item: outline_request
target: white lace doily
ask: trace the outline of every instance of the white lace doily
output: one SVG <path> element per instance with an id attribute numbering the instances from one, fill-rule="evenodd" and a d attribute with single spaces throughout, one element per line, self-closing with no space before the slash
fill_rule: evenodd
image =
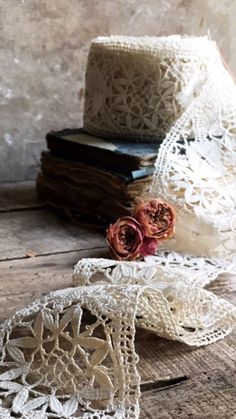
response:
<path id="1" fill-rule="evenodd" d="M 0 418 L 17 417 L 24 419 L 70 418 L 97 419 L 137 419 L 139 415 L 139 406 L 138 402 L 140 378 L 136 367 L 138 360 L 135 350 L 134 342 L 136 325 L 166 338 L 180 341 L 190 345 L 200 346 L 214 342 L 228 334 L 231 330 L 236 318 L 236 312 L 230 304 L 202 288 L 197 271 L 195 276 L 193 268 L 191 279 L 174 268 L 166 269 L 157 262 L 119 262 L 102 259 L 83 259 L 75 268 L 75 280 L 78 287 L 55 292 L 37 301 L 2 324 L 0 331 L 0 395 L 2 402 L 0 409 Z M 90 318 L 86 313 L 87 309 L 90 313 Z"/>

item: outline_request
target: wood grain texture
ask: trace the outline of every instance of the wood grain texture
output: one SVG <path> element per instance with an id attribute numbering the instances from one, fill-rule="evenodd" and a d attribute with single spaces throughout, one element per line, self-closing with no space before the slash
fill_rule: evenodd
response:
<path id="1" fill-rule="evenodd" d="M 138 367 L 141 377 L 141 389 L 142 395 L 140 400 L 141 410 L 140 419 L 189 419 L 232 419 L 236 418 L 235 353 L 236 334 L 235 332 L 215 344 L 200 348 L 192 348 L 180 343 L 165 340 L 143 330 L 138 330 L 136 336 L 136 349 L 140 359 Z M 17 310 L 27 305 L 40 296 L 53 290 L 72 286 L 72 276 L 74 264 L 83 257 L 107 257 L 108 255 L 103 237 L 99 234 L 71 224 L 47 209 L 7 212 L 0 214 L 0 321 L 10 316 Z M 222 276 L 208 286 L 211 291 L 231 302 L 236 303 L 236 284 L 235 277 Z M 14 210 L 14 204 L 8 199 L 8 210 Z M 28 251 L 35 252 L 36 257 L 26 257 Z M 21 198 L 16 203 L 17 209 Z"/>
<path id="2" fill-rule="evenodd" d="M 23 258 L 27 257 L 28 254 L 41 255 L 53 254 L 63 252 L 101 247 L 105 246 L 105 240 L 100 233 L 93 232 L 81 227 L 72 225 L 70 222 L 48 209 L 42 209 L 40 210 L 31 210 L 27 211 L 2 213 L 0 217 L 0 260 Z"/>
<path id="3" fill-rule="evenodd" d="M 167 341 L 151 334 L 147 334 L 142 330 L 136 340 L 136 349 L 140 358 L 139 367 L 143 382 L 148 383 L 166 379 L 172 379 L 176 377 L 184 377 L 182 376 L 192 377 L 198 374 L 199 372 L 204 373 L 220 368 L 231 371 L 235 368 L 235 350 L 234 343 L 236 339 L 236 334 L 232 333 L 223 340 L 216 342 L 215 344 L 199 348 L 187 346 L 178 342 Z"/>
<path id="4" fill-rule="evenodd" d="M 174 418 L 185 419 L 189 418 L 194 419 L 234 419 L 236 416 L 236 403 L 235 376 L 227 370 L 220 368 L 210 372 L 202 372 L 182 382 L 169 388 L 152 390 L 143 394 L 141 400 L 141 412 L 140 419 L 169 419 Z"/>
<path id="5" fill-rule="evenodd" d="M 107 257 L 107 250 L 104 246 L 104 248 L 66 252 L 66 253 L 55 254 L 24 259 L 0 262 L 0 321 L 1 321 L 13 314 L 16 310 L 20 309 L 29 304 L 36 298 L 38 298 L 43 294 L 56 290 L 73 286 L 73 282 L 72 278 L 73 272 L 73 267 L 82 257 L 98 257 L 102 256 Z"/>
<path id="6" fill-rule="evenodd" d="M 14 211 L 19 209 L 40 208 L 45 207 L 45 204 L 41 201 L 39 199 L 36 192 L 35 182 L 21 182 L 17 183 L 8 183 L 0 184 L 0 212 L 5 211 L 9 211 L 13 210 Z"/>

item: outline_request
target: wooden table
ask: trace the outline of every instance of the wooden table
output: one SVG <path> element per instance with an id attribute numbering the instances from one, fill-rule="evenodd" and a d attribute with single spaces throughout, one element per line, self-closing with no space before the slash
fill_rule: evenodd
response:
<path id="1" fill-rule="evenodd" d="M 82 257 L 105 256 L 107 251 L 104 239 L 100 234 L 72 224 L 47 208 L 37 200 L 33 182 L 13 184 L 0 184 L 0 320 L 4 319 L 42 294 L 57 289 L 71 286 L 73 265 Z M 139 367 L 142 378 L 141 418 L 163 419 L 176 418 L 188 418 L 229 419 L 236 418 L 235 351 L 236 333 L 233 333 L 224 340 L 204 348 L 196 349 L 190 348 L 182 344 L 168 341 L 157 337 L 149 333 L 138 331 L 136 341 L 136 346 L 140 359 Z M 231 302 L 236 301 L 236 295 L 235 278 L 226 279 L 222 277 L 211 285 L 211 289 L 216 293 Z"/>

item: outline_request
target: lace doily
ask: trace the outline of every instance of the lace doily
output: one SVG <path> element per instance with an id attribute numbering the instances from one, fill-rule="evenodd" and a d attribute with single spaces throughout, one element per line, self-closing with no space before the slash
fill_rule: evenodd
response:
<path id="1" fill-rule="evenodd" d="M 0 418 L 17 417 L 23 419 L 74 418 L 93 419 L 137 419 L 139 415 L 140 378 L 137 371 L 138 358 L 134 348 L 135 327 L 139 326 L 163 337 L 196 346 L 212 343 L 230 333 L 235 322 L 236 312 L 232 305 L 203 288 L 221 273 L 236 273 L 236 88 L 222 61 L 215 43 L 205 38 L 198 39 L 174 36 L 161 38 L 127 38 L 123 37 L 99 38 L 93 42 L 88 60 L 85 112 L 85 128 L 93 134 L 131 136 L 141 139 L 156 139 L 167 134 L 159 152 L 155 175 L 148 196 L 160 196 L 172 202 L 177 210 L 176 235 L 156 256 L 148 257 L 142 262 L 120 262 L 104 259 L 82 259 L 75 268 L 74 278 L 78 288 L 55 292 L 37 301 L 2 324 L 0 331 Z"/>
<path id="2" fill-rule="evenodd" d="M 135 286 L 128 289 L 124 286 L 115 287 L 104 287 L 99 285 L 92 288 L 82 287 L 55 292 L 37 301 L 2 324 L 0 331 L 0 384 L 2 404 L 0 408 L 0 418 L 18 417 L 22 419 L 69 418 L 99 419 L 114 418 L 136 418 L 138 414 L 139 381 L 136 368 L 137 358 L 134 349 L 134 319 L 140 290 Z M 85 308 L 92 314 L 88 320 L 84 319 Z M 130 304 L 131 299 L 135 305 Z"/>
<path id="3" fill-rule="evenodd" d="M 37 301 L 2 324 L 0 331 L 0 396 L 2 403 L 0 410 L 0 418 L 17 417 L 24 419 L 70 418 L 97 419 L 136 419 L 139 415 L 139 407 L 138 403 L 140 378 L 137 371 L 138 358 L 134 348 L 135 326 L 141 327 L 168 339 L 178 340 L 187 344 L 199 346 L 214 342 L 228 334 L 231 330 L 236 317 L 236 312 L 232 305 L 201 288 L 197 273 L 190 278 L 172 267 L 168 271 L 157 262 L 150 264 L 143 262 L 119 262 L 102 259 L 86 259 L 79 262 L 75 269 L 75 281 L 81 286 L 55 292 Z M 91 314 L 86 316 L 86 310 Z"/>

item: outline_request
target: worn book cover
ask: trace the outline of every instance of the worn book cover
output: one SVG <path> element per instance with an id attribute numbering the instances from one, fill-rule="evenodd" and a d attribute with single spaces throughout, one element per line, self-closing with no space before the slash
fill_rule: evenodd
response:
<path id="1" fill-rule="evenodd" d="M 130 171 L 143 170 L 143 175 L 152 174 L 148 169 L 153 167 L 156 159 L 160 144 L 143 142 L 141 143 L 135 143 L 130 141 L 117 139 L 104 139 L 88 134 L 82 129 L 64 129 L 66 130 L 55 132 L 53 131 L 47 134 L 46 139 L 48 148 L 52 151 L 53 154 L 63 157 L 67 157 L 77 161 L 84 162 L 124 173 L 129 173 Z"/>

